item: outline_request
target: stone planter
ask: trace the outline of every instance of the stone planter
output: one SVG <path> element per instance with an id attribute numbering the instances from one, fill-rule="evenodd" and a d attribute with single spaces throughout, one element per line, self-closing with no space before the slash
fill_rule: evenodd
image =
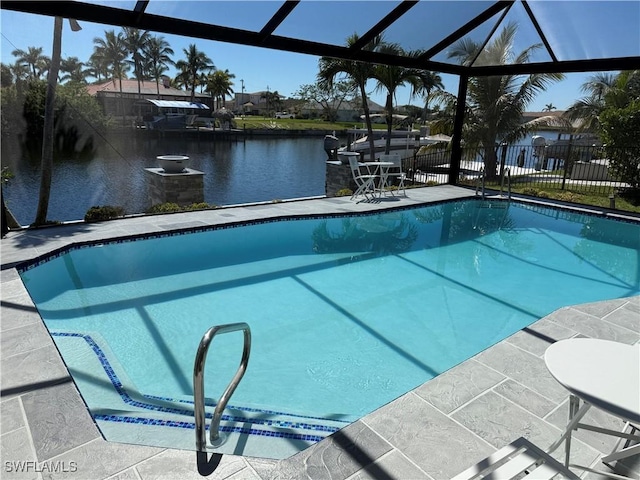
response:
<path id="1" fill-rule="evenodd" d="M 182 173 L 187 166 L 190 160 L 188 156 L 178 155 L 164 155 L 160 156 L 156 156 L 159 163 L 159 166 L 163 169 L 165 173 Z"/>

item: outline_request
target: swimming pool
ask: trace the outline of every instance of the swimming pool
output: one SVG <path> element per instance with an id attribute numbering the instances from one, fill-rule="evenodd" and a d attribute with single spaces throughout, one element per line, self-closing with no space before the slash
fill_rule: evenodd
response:
<path id="1" fill-rule="evenodd" d="M 235 394 L 222 426 L 228 432 L 244 432 L 262 448 L 268 438 L 285 438 L 287 447 L 272 454 L 276 459 L 291 448 L 303 448 L 564 305 L 638 294 L 639 225 L 515 203 L 466 201 L 373 215 L 279 221 L 75 249 L 22 271 L 22 277 L 103 434 L 111 440 L 194 448 L 191 377 L 196 346 L 205 330 L 213 324 L 247 321 L 255 338 L 248 373 Z M 206 392 L 210 398 L 220 394 L 236 368 L 242 348 L 241 337 L 230 334 L 215 340 L 208 362 Z M 187 440 L 177 439 L 184 430 Z"/>

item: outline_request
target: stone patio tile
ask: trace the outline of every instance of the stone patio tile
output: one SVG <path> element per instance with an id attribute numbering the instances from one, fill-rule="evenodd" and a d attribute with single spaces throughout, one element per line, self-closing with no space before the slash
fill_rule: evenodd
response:
<path id="1" fill-rule="evenodd" d="M 507 342 L 533 354 L 542 357 L 549 346 L 556 341 L 573 337 L 577 332 L 552 322 L 544 318 L 524 329 L 517 332 L 506 339 Z"/>
<path id="2" fill-rule="evenodd" d="M 41 323 L 41 318 L 29 295 L 26 292 L 5 300 L 3 295 L 3 299 L 0 303 L 0 332 L 29 324 L 37 323 Z"/>
<path id="3" fill-rule="evenodd" d="M 622 308 L 629 310 L 636 313 L 640 314 L 640 296 L 636 296 L 628 299 L 628 300 Z"/>
<path id="4" fill-rule="evenodd" d="M 23 394 L 22 399 L 37 456 L 39 461 L 47 460 L 99 437 L 99 432 L 74 385 L 70 383 L 37 389 L 36 391 Z"/>
<path id="5" fill-rule="evenodd" d="M 43 475 L 43 480 L 67 480 L 75 478 L 96 480 L 105 478 L 123 472 L 142 461 L 155 456 L 163 450 L 158 448 L 143 446 L 122 444 L 107 442 L 101 438 L 99 438 L 56 457 L 55 461 L 65 462 L 68 466 L 72 461 L 76 468 L 75 474 L 51 472 L 47 475 Z"/>
<path id="6" fill-rule="evenodd" d="M 422 470 L 435 479 L 448 479 L 494 452 L 493 448 L 460 424 L 448 417 L 417 395 L 409 394 L 365 417 L 364 421 L 395 448 L 399 450 Z"/>
<path id="7" fill-rule="evenodd" d="M 0 282 L 2 285 L 3 290 L 5 282 L 10 282 L 14 280 L 19 280 L 20 276 L 15 268 L 8 268 L 0 271 Z M 3 291 L 3 299 L 5 296 L 5 292 Z"/>
<path id="8" fill-rule="evenodd" d="M 617 439 L 612 436 L 602 434 L 582 429 L 573 432 L 573 437 L 581 440 L 596 449 L 601 453 L 608 454 L 613 449 Z M 582 423 L 592 424 L 601 427 L 621 431 L 624 425 L 623 421 L 597 408 L 591 408 L 582 421 Z M 546 418 L 548 422 L 560 428 L 564 428 L 568 421 L 568 395 L 566 400 L 559 408 Z"/>
<path id="9" fill-rule="evenodd" d="M 136 468 L 130 468 L 126 470 L 115 475 L 107 477 L 107 479 L 105 480 L 141 480 L 140 477 L 135 469 Z"/>
<path id="10" fill-rule="evenodd" d="M 15 297 L 22 295 L 27 294 L 27 291 L 20 277 L 16 278 L 17 279 L 6 281 L 2 281 L 1 287 L 2 289 L 2 300 L 9 300 Z M 15 271 L 15 268 L 10 270 Z"/>
<path id="11" fill-rule="evenodd" d="M 0 438 L 0 456 L 2 460 L 1 472 L 0 477 L 4 480 L 17 480 L 38 479 L 39 475 L 35 468 L 36 456 L 31 444 L 29 433 L 27 428 L 21 428 L 4 434 Z"/>
<path id="12" fill-rule="evenodd" d="M 550 413 L 557 407 L 556 403 L 537 393 L 519 383 L 509 379 L 494 387 L 493 391 L 503 396 L 517 405 L 531 412 L 538 417 L 543 418 Z"/>
<path id="13" fill-rule="evenodd" d="M 39 389 L 52 384 L 67 383 L 71 384 L 72 380 L 55 346 L 51 345 L 19 354 L 2 360 L 2 374 L 0 379 L 3 398 L 8 398 L 12 396 Z"/>
<path id="14" fill-rule="evenodd" d="M 264 479 L 271 478 L 272 472 L 276 471 L 277 465 L 281 462 L 278 460 L 263 458 L 250 457 L 246 457 L 245 459 L 251 469 L 257 473 L 259 477 Z"/>
<path id="15" fill-rule="evenodd" d="M 505 376 L 486 366 L 473 360 L 471 360 L 457 366 L 429 381 L 414 390 L 416 394 L 430 403 L 444 413 L 448 414 L 467 402 L 474 397 L 504 380 Z"/>
<path id="16" fill-rule="evenodd" d="M 640 332 L 640 312 L 635 306 L 633 302 L 628 302 L 622 307 L 613 311 L 602 320 L 612 323 L 628 329 L 636 333 Z"/>
<path id="17" fill-rule="evenodd" d="M 554 443 L 561 435 L 562 429 L 558 429 L 510 401 L 492 392 L 488 392 L 474 400 L 453 414 L 452 417 L 498 449 L 523 436 L 544 450 Z M 582 464 L 590 464 L 599 456 L 598 452 L 576 441 L 572 448 L 572 458 Z M 552 454 L 558 459 L 563 459 L 564 454 L 561 447 Z"/>
<path id="18" fill-rule="evenodd" d="M 530 412 L 505 398 L 493 392 L 488 392 L 467 404 L 452 415 L 453 418 L 485 440 L 496 448 L 501 448 L 519 437 L 524 437 L 536 444 L 544 446 L 549 445 L 560 436 L 561 432 Z"/>
<path id="19" fill-rule="evenodd" d="M 299 480 L 304 479 L 316 480 L 333 479 L 345 479 L 374 462 L 393 448 L 361 421 L 357 421 L 340 430 L 321 442 L 279 463 L 270 478 Z"/>
<path id="20" fill-rule="evenodd" d="M 25 260 L 37 257 L 40 253 L 34 248 L 26 248 L 14 246 L 5 240 L 3 238 L 1 262 L 3 266 L 15 266 L 25 261 Z"/>
<path id="21" fill-rule="evenodd" d="M 40 348 L 44 346 L 53 346 L 53 341 L 46 328 L 41 322 L 33 322 L 21 327 L 5 330 L 0 337 L 0 358 L 4 359 L 11 356 Z"/>
<path id="22" fill-rule="evenodd" d="M 506 342 L 500 342 L 492 348 L 477 355 L 476 360 L 500 372 L 541 395 L 557 403 L 566 397 L 567 391 L 549 374 L 543 359 L 520 349 Z"/>
<path id="23" fill-rule="evenodd" d="M 637 342 L 640 338 L 640 332 L 636 332 L 618 326 L 608 322 L 602 321 L 598 318 L 586 313 L 581 312 L 573 307 L 567 307 L 556 311 L 551 314 L 547 318 L 556 323 L 591 338 L 597 338 L 631 344 Z"/>
<path id="24" fill-rule="evenodd" d="M 225 478 L 225 480 L 262 480 L 256 473 L 249 469 L 244 469 Z"/>
<path id="25" fill-rule="evenodd" d="M 580 311 L 599 318 L 603 318 L 617 309 L 623 306 L 627 301 L 626 297 L 621 299 L 614 299 L 602 302 L 594 302 L 590 303 L 582 304 L 572 307 L 576 310 Z"/>
<path id="26" fill-rule="evenodd" d="M 142 480 L 159 480 L 163 479 L 200 480 L 204 477 L 215 478 L 227 478 L 241 471 L 248 478 L 260 479 L 249 467 L 243 457 L 230 455 L 215 455 L 213 458 L 219 461 L 214 471 L 207 470 L 202 476 L 199 472 L 196 452 L 190 451 L 167 449 L 157 455 L 141 462 L 134 467 Z M 208 458 L 213 457 L 209 453 Z"/>
<path id="27" fill-rule="evenodd" d="M 421 480 L 419 479 L 431 480 L 435 480 L 420 469 L 397 450 L 393 450 L 368 467 L 354 475 L 348 480 L 387 480 L 396 479 L 400 480 L 404 479 Z"/>
<path id="28" fill-rule="evenodd" d="M 2 435 L 25 426 L 25 421 L 21 405 L 21 400 L 17 397 L 2 401 L 0 404 L 0 423 Z"/>

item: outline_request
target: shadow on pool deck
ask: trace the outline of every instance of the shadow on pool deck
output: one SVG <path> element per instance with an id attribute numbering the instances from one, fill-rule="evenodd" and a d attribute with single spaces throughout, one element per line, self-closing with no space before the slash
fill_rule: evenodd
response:
<path id="1" fill-rule="evenodd" d="M 608 339 L 630 344 L 640 341 L 640 296 L 562 308 L 519 332 L 296 455 L 282 461 L 227 455 L 196 456 L 195 452 L 108 442 L 102 439 L 16 271 L 11 266 L 72 243 L 220 223 L 228 223 L 275 216 L 359 212 L 473 196 L 472 190 L 448 186 L 407 190 L 407 198 L 371 203 L 355 203 L 343 197 L 237 207 L 203 212 L 132 218 L 97 224 L 82 224 L 12 232 L 2 241 L 1 306 L 1 426 L 2 478 L 68 478 L 99 479 L 201 478 L 201 473 L 215 479 L 320 478 L 346 479 L 350 478 L 447 479 L 522 435 L 544 448 L 557 438 L 568 417 L 568 394 L 544 368 L 543 353 L 552 341 L 579 336 Z M 613 440 L 591 432 L 578 431 L 574 447 L 577 458 L 581 463 L 598 464 L 599 457 L 613 448 Z M 586 417 L 596 423 L 616 428 L 617 420 L 594 410 Z M 637 456 L 628 460 L 629 469 L 620 471 L 639 478 L 640 460 Z"/>

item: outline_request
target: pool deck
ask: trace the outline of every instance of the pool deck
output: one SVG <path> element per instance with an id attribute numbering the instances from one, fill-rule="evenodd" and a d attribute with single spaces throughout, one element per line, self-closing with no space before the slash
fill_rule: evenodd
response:
<path id="1" fill-rule="evenodd" d="M 107 442 L 102 438 L 66 369 L 14 266 L 72 243 L 283 216 L 363 212 L 474 196 L 473 190 L 450 186 L 406 190 L 407 196 L 358 203 L 346 197 L 313 199 L 225 208 L 209 211 L 135 217 L 91 224 L 81 222 L 35 230 L 11 231 L 0 243 L 1 278 L 0 369 L 1 395 L 0 411 L 2 479 L 183 479 L 207 477 L 214 479 L 448 479 L 522 435 L 544 449 L 557 439 L 568 417 L 568 393 L 548 374 L 542 357 L 547 346 L 554 341 L 575 337 L 601 338 L 631 344 L 640 342 L 640 297 L 564 307 L 350 425 L 304 451 L 282 461 L 230 455 L 210 455 L 206 459 L 188 451 Z M 582 430 L 576 433 L 572 451 L 580 462 L 605 468 L 598 459 L 613 449 L 613 439 Z M 640 454 L 615 467 L 619 473 L 640 479 Z M 586 419 L 603 426 L 622 428 L 620 421 L 594 409 Z M 605 478 L 589 473 L 585 479 Z"/>

